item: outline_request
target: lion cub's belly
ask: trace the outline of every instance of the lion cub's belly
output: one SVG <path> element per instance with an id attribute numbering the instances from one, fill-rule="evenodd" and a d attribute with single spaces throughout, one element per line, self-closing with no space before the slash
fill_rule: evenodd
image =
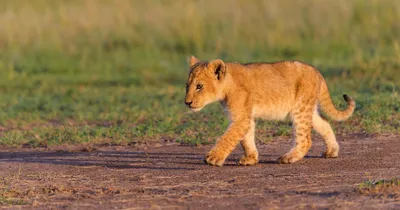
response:
<path id="1" fill-rule="evenodd" d="M 289 107 L 285 106 L 286 105 L 281 106 L 275 105 L 257 105 L 253 107 L 253 109 L 252 114 L 254 118 L 260 118 L 268 120 L 284 120 L 288 114 L 289 112 Z"/>

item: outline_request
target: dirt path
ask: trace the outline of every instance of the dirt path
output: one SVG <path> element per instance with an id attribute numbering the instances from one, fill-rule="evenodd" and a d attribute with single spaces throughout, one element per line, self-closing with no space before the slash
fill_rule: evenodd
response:
<path id="1" fill-rule="evenodd" d="M 241 149 L 237 149 L 229 158 L 224 167 L 213 167 L 204 165 L 201 159 L 210 147 L 193 147 L 176 145 L 147 148 L 101 147 L 91 152 L 71 152 L 27 150 L 9 151 L 3 149 L 0 153 L 0 191 L 3 195 L 0 200 L 4 208 L 20 207 L 35 208 L 44 208 L 65 207 L 70 208 L 101 209 L 131 207 L 135 209 L 162 208 L 173 209 L 179 208 L 202 209 L 206 208 L 219 209 L 229 207 L 235 209 L 271 209 L 284 207 L 288 209 L 309 208 L 388 209 L 400 209 L 400 193 L 397 188 L 388 194 L 367 194 L 357 191 L 359 184 L 369 179 L 388 179 L 400 176 L 400 138 L 395 136 L 385 137 L 342 138 L 340 158 L 334 159 L 326 159 L 320 158 L 323 148 L 322 141 L 317 138 L 307 157 L 299 163 L 288 165 L 275 164 L 275 159 L 289 149 L 291 143 L 286 140 L 274 141 L 264 145 L 259 145 L 261 164 L 249 167 L 236 166 L 235 162 L 241 155 Z"/>

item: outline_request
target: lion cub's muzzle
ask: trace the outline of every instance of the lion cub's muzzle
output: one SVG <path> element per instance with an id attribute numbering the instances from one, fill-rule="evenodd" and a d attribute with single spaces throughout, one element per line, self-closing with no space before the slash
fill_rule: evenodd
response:
<path id="1" fill-rule="evenodd" d="M 187 107 L 191 108 L 191 106 L 193 102 L 194 101 L 188 101 L 184 100 L 186 101 L 183 103 L 185 103 Z"/>

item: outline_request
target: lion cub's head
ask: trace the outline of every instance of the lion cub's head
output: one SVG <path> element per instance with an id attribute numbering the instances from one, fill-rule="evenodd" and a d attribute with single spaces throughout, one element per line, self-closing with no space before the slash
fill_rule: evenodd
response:
<path id="1" fill-rule="evenodd" d="M 193 56 L 189 59 L 190 71 L 189 76 L 186 85 L 186 92 L 185 103 L 191 110 L 195 111 L 199 111 L 208 104 L 222 99 L 223 95 L 223 81 L 225 77 L 226 69 L 225 63 L 221 60 L 217 59 L 209 61 L 201 61 Z"/>

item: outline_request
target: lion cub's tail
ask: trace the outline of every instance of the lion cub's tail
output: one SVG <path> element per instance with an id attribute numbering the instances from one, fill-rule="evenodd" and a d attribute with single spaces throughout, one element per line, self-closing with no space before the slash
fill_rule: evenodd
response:
<path id="1" fill-rule="evenodd" d="M 331 118 L 334 120 L 339 121 L 343 121 L 349 118 L 353 113 L 355 109 L 356 105 L 355 101 L 349 96 L 345 94 L 346 95 L 343 95 L 344 100 L 346 101 L 348 105 L 347 109 L 346 109 L 342 111 L 339 110 L 333 105 L 326 82 L 323 80 L 321 85 L 320 94 L 318 98 L 321 109 Z"/>

